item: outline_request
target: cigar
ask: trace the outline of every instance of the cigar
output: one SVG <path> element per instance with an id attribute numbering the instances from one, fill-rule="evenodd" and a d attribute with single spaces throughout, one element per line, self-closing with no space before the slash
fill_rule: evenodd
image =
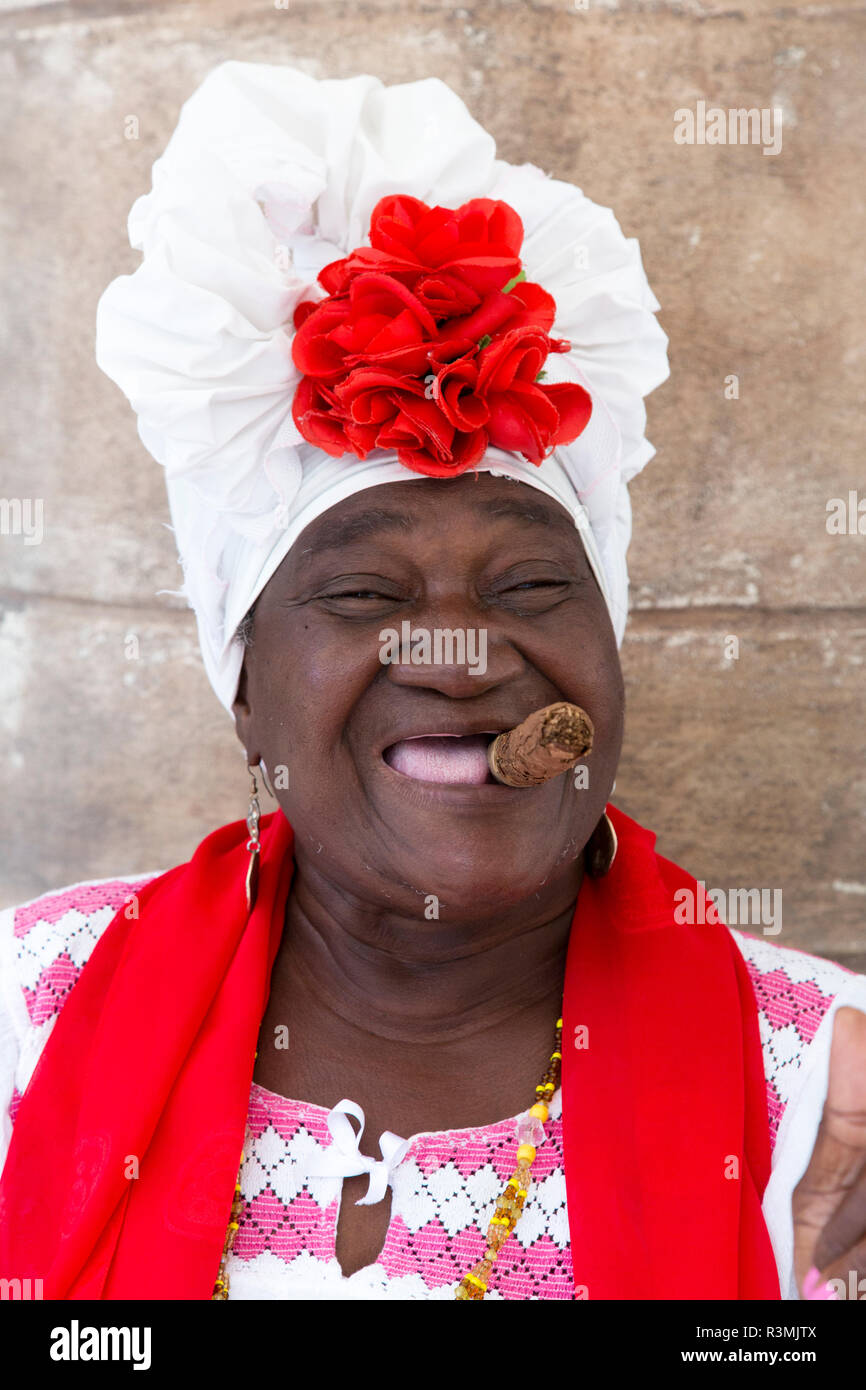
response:
<path id="1" fill-rule="evenodd" d="M 488 763 L 492 774 L 499 782 L 512 787 L 537 786 L 569 769 L 582 757 L 591 750 L 594 730 L 589 716 L 577 705 L 566 702 L 557 702 L 534 712 L 515 728 L 497 735 L 488 747 Z"/>

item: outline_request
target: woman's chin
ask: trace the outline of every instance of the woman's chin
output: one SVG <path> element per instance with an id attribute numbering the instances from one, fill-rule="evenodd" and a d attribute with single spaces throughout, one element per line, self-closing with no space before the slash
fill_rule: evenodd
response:
<path id="1" fill-rule="evenodd" d="M 431 919 L 438 908 L 438 920 L 465 918 L 485 918 L 499 911 L 509 911 L 531 899 L 544 888 L 550 888 L 555 879 L 573 874 L 574 858 L 549 859 L 549 846 L 545 856 L 536 846 L 532 852 L 522 852 L 516 847 L 490 846 L 486 852 L 455 854 L 453 844 L 437 854 L 435 845 L 427 845 L 423 854 L 413 860 L 411 884 L 422 900 L 421 914 Z"/>

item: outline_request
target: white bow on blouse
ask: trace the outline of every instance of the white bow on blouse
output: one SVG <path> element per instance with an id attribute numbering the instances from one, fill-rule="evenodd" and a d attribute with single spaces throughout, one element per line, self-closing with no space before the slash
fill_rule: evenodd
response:
<path id="1" fill-rule="evenodd" d="M 382 1159 L 377 1160 L 360 1152 L 359 1143 L 364 1131 L 365 1121 L 364 1112 L 360 1106 L 348 1099 L 343 1099 L 327 1116 L 327 1125 L 333 1141 L 316 1159 L 311 1159 L 308 1171 L 316 1177 L 335 1176 L 348 1177 L 367 1172 L 370 1178 L 366 1195 L 357 1201 L 355 1205 L 372 1205 L 381 1201 L 392 1178 L 393 1172 L 405 1156 L 410 1143 L 390 1131 L 383 1132 L 378 1140 Z M 349 1113 L 359 1121 L 360 1127 L 357 1135 L 348 1118 Z"/>

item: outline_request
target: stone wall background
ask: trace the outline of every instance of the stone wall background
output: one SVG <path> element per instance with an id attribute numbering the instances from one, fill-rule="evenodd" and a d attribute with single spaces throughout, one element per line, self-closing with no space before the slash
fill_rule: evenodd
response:
<path id="1" fill-rule="evenodd" d="M 660 849 L 713 887 L 783 889 L 783 942 L 866 968 L 864 655 L 866 651 L 866 536 L 827 534 L 827 501 L 863 486 L 865 29 L 860 6 L 713 0 L 684 5 L 655 0 L 590 0 L 585 11 L 564 0 L 493 0 L 461 7 L 394 0 L 171 3 L 0 3 L 5 247 L 0 496 L 44 498 L 45 538 L 38 546 L 0 535 L 0 689 L 3 906 L 82 879 L 166 868 L 186 858 L 207 830 L 244 814 L 248 784 L 239 745 L 202 672 L 191 613 L 165 591 L 179 584 L 160 471 L 138 440 L 130 407 L 93 361 L 95 303 L 108 281 L 138 264 L 126 238 L 126 216 L 174 126 L 180 105 L 213 65 L 226 59 L 293 63 L 320 77 L 372 72 L 388 83 L 436 75 L 448 81 L 497 140 L 499 157 L 536 163 L 614 209 L 627 235 L 637 235 L 671 343 L 672 379 L 649 399 L 649 436 L 659 452 L 632 488 L 635 523 L 630 559 L 633 611 L 622 657 L 631 701 L 616 802 L 658 832 Z M 703 99 L 712 107 L 783 107 L 783 151 L 771 158 L 755 146 L 684 146 L 673 142 L 674 111 Z M 739 400 L 724 397 L 728 375 L 739 376 Z M 139 139 L 125 139 L 125 118 L 138 117 Z M 737 637 L 740 657 L 727 660 L 725 641 Z"/>

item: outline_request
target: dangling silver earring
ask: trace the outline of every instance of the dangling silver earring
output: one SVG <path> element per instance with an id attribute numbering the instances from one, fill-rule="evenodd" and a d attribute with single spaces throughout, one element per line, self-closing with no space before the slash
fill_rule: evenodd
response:
<path id="1" fill-rule="evenodd" d="M 618 846 L 617 836 L 609 817 L 605 813 L 594 830 L 584 850 L 584 860 L 587 873 L 594 878 L 599 878 L 608 873 L 614 861 Z"/>
<path id="2" fill-rule="evenodd" d="M 256 778 L 252 767 L 248 767 L 251 779 L 251 788 L 249 805 L 246 820 L 249 836 L 246 846 L 249 856 L 246 878 L 246 897 L 248 912 L 252 911 L 256 900 L 258 883 L 258 866 L 260 850 L 259 823 L 261 815 Z"/>

